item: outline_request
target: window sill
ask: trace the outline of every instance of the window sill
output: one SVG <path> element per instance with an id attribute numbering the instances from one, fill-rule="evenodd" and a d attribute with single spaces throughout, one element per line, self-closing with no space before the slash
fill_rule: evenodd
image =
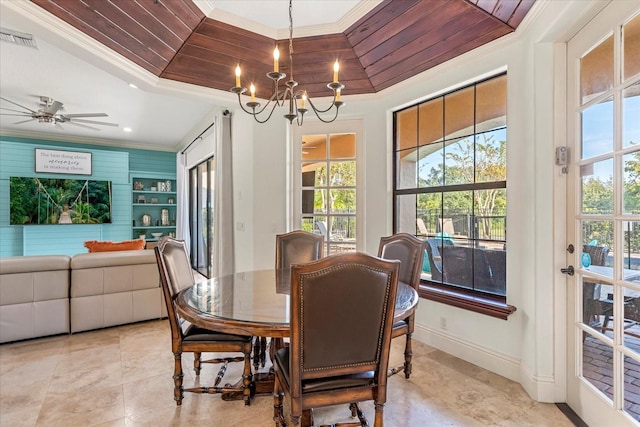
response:
<path id="1" fill-rule="evenodd" d="M 453 306 L 486 315 L 506 320 L 517 309 L 515 306 L 509 305 L 506 302 L 452 290 L 428 284 L 421 284 L 419 291 L 419 296 L 426 299 Z"/>

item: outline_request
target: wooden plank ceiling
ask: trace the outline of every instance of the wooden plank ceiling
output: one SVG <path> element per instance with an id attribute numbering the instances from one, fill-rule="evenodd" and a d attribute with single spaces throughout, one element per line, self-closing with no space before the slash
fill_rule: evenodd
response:
<path id="1" fill-rule="evenodd" d="M 330 95 L 326 85 L 332 78 L 333 61 L 340 60 L 340 82 L 346 86 L 342 94 L 360 94 L 377 92 L 484 44 L 515 31 L 536 0 L 386 0 L 342 33 L 295 39 L 295 21 L 293 47 L 294 79 L 313 97 Z M 291 77 L 287 40 L 276 40 L 206 17 L 191 0 L 30 0 L 34 3 L 159 77 L 226 91 L 235 83 L 234 70 L 238 63 L 242 69 L 242 86 L 248 86 L 252 81 L 257 86 L 257 97 L 268 98 L 273 90 L 272 83 L 265 75 L 273 66 L 272 52 L 276 42 L 281 53 L 280 70 Z"/>

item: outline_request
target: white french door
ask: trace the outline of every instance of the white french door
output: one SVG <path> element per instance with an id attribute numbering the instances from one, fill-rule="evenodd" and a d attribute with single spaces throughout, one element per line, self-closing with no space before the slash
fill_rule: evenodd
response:
<path id="1" fill-rule="evenodd" d="M 573 244 L 574 252 L 567 255 L 567 262 L 575 267 L 575 275 L 569 276 L 567 368 L 567 402 L 589 426 L 640 425 L 640 1 L 613 0 L 569 42 L 567 52 L 567 137 L 570 155 L 570 166 L 568 170 L 567 242 Z"/>

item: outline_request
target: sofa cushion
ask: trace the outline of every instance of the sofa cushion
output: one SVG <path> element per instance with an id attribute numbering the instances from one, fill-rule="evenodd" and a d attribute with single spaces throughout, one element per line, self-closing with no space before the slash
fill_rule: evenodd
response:
<path id="1" fill-rule="evenodd" d="M 97 252 L 121 251 L 124 250 L 140 250 L 144 249 L 146 241 L 142 239 L 132 239 L 134 240 L 120 241 L 122 242 L 100 241 L 92 240 L 84 242 L 84 246 L 88 249 L 90 253 Z"/>

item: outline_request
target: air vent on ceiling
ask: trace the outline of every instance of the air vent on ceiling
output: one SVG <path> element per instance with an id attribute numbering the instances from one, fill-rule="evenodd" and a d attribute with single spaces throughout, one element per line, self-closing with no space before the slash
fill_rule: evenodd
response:
<path id="1" fill-rule="evenodd" d="M 0 40 L 25 46 L 29 47 L 38 48 L 35 40 L 31 34 L 23 33 L 16 31 L 3 28 L 0 28 Z"/>

